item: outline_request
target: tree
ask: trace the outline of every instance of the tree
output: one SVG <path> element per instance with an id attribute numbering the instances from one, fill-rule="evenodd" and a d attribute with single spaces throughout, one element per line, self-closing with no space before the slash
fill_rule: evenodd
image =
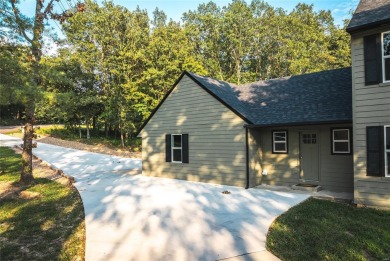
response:
<path id="1" fill-rule="evenodd" d="M 220 7 L 219 7 L 213 2 L 211 1 L 206 4 L 200 4 L 196 11 L 189 11 L 183 14 L 184 29 L 191 45 L 193 46 L 195 57 L 200 61 L 207 72 L 212 76 L 226 81 L 226 72 L 224 68 L 224 61 L 227 57 L 227 53 L 224 47 L 224 40 L 222 26 L 223 13 Z"/>
<path id="2" fill-rule="evenodd" d="M 138 8 L 134 11 L 130 11 L 109 1 L 103 3 L 102 8 L 94 1 L 86 1 L 86 12 L 77 14 L 66 22 L 65 29 L 69 42 L 77 53 L 85 71 L 96 73 L 99 84 L 98 88 L 103 92 L 102 98 L 105 105 L 104 114 L 106 125 L 114 125 L 121 133 L 122 146 L 125 145 L 126 136 L 135 131 L 134 122 L 141 121 L 138 119 L 142 113 L 142 102 L 144 94 L 140 89 L 139 80 L 142 74 L 145 62 L 144 55 L 144 50 L 149 40 L 149 19 L 146 12 Z"/>
<path id="3" fill-rule="evenodd" d="M 350 39 L 350 35 L 346 32 L 346 28 L 349 23 L 349 19 L 345 20 L 342 28 L 335 26 L 331 26 L 330 31 L 330 35 L 328 36 L 329 40 L 329 51 L 331 55 L 332 59 L 330 62 L 333 68 L 339 68 L 351 66 L 351 58 Z"/>
<path id="4" fill-rule="evenodd" d="M 146 61 L 145 66 L 140 83 L 143 86 L 144 92 L 151 99 L 146 99 L 148 107 L 154 107 L 159 103 L 166 93 L 172 86 L 177 78 L 183 70 L 191 71 L 196 73 L 205 74 L 207 73 L 195 55 L 194 47 L 190 42 L 186 35 L 185 31 L 178 22 L 171 21 L 167 22 L 165 14 L 157 8 L 154 13 L 154 21 L 158 21 L 158 23 L 155 22 L 145 54 Z M 147 117 L 151 109 L 147 109 L 144 116 Z"/>
<path id="5" fill-rule="evenodd" d="M 224 43 L 227 55 L 224 64 L 227 65 L 225 69 L 228 74 L 228 81 L 239 83 L 246 82 L 250 79 L 242 79 L 244 74 L 252 70 L 249 66 L 251 46 L 253 41 L 254 30 L 256 25 L 252 10 L 244 1 L 236 0 L 224 8 L 224 15 L 222 21 L 222 29 L 224 37 Z"/>
<path id="6" fill-rule="evenodd" d="M 45 90 L 43 99 L 36 105 L 36 118 L 41 122 L 63 122 L 68 127 L 72 129 L 80 128 L 81 124 L 85 123 L 87 127 L 87 140 L 90 136 L 89 126 L 92 124 L 95 129 L 96 118 L 102 113 L 104 107 L 101 101 L 101 91 L 98 87 L 98 82 L 95 74 L 86 72 L 81 65 L 77 55 L 67 48 L 59 50 L 57 55 L 43 58 L 41 62 L 42 72 L 42 86 Z"/>
<path id="7" fill-rule="evenodd" d="M 0 0 L 0 22 L 1 26 L 6 26 L 8 30 L 5 37 L 9 37 L 28 44 L 29 52 L 30 87 L 25 96 L 25 114 L 26 118 L 25 129 L 23 140 L 22 167 L 20 181 L 26 183 L 33 181 L 32 166 L 32 142 L 34 134 L 33 126 L 35 122 L 35 107 L 38 95 L 41 88 L 41 80 L 40 63 L 42 56 L 43 37 L 45 26 L 45 20 L 50 18 L 65 19 L 67 14 L 60 15 L 53 13 L 54 0 L 49 0 L 45 6 L 44 0 L 35 0 L 35 12 L 33 17 L 28 17 L 19 11 L 20 0 Z M 82 3 L 78 6 L 82 9 Z"/>
<path id="8" fill-rule="evenodd" d="M 26 76 L 29 74 L 28 59 L 28 52 L 27 48 L 21 45 L 0 41 L 0 106 L 0 110 L 2 121 L 7 119 L 11 120 L 15 119 L 20 120 L 24 114 L 24 103 L 25 93 L 27 93 L 31 85 L 30 79 Z"/>
<path id="9" fill-rule="evenodd" d="M 274 8 L 260 0 L 254 0 L 249 4 L 242 0 L 235 0 L 221 9 L 214 3 L 200 4 L 196 11 L 190 11 L 183 14 L 183 19 L 188 38 L 195 47 L 196 55 L 212 77 L 240 84 L 253 81 L 312 72 L 342 67 L 350 65 L 349 52 L 349 39 L 347 34 L 341 29 L 335 26 L 330 11 L 314 11 L 313 5 L 298 4 L 290 14 L 280 8 Z"/>
<path id="10" fill-rule="evenodd" d="M 0 105 L 8 105 L 22 103 L 25 96 L 24 94 L 28 92 L 28 89 L 31 84 L 30 80 L 27 76 L 29 73 L 28 49 L 21 45 L 9 43 L 0 42 L 0 65 L 1 63 L 0 72 Z"/>

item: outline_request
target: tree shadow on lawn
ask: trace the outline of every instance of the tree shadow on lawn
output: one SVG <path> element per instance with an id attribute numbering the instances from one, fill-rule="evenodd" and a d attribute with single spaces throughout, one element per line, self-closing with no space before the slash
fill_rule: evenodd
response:
<path id="1" fill-rule="evenodd" d="M 78 258 L 84 260 L 85 231 L 84 212 L 82 202 L 78 192 L 73 188 L 66 187 L 56 182 L 42 178 L 37 178 L 34 183 L 22 189 L 20 193 L 0 200 L 0 207 L 1 211 L 0 218 L 1 243 L 0 260 L 66 260 Z M 30 197 L 24 195 L 35 195 Z"/>

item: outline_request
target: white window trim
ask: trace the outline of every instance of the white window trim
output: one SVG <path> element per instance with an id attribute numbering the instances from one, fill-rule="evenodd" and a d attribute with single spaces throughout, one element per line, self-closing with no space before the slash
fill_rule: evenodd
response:
<path id="1" fill-rule="evenodd" d="M 288 153 L 287 136 L 287 131 L 273 131 L 273 139 L 272 137 L 273 145 L 273 153 Z M 277 134 L 278 133 L 284 133 L 285 135 L 285 140 L 283 141 L 276 141 L 275 138 L 275 134 Z M 283 143 L 285 144 L 285 148 L 287 149 L 284 150 L 276 150 L 276 146 L 274 145 L 277 143 Z"/>
<path id="2" fill-rule="evenodd" d="M 385 162 L 385 177 L 390 177 L 390 173 L 388 171 L 388 166 L 390 163 L 389 161 L 388 163 L 387 153 L 390 153 L 390 149 L 386 149 L 387 138 L 388 139 L 390 139 L 390 137 L 387 137 L 386 128 L 390 128 L 390 125 L 385 125 L 384 128 L 384 154 L 385 160 L 384 158 Z"/>
<path id="3" fill-rule="evenodd" d="M 382 77 L 383 83 L 389 83 L 390 81 L 390 80 L 385 81 L 385 59 L 390 59 L 390 55 L 386 55 L 385 57 L 384 52 L 384 40 L 383 42 L 384 38 L 384 34 L 385 34 L 389 33 L 390 35 L 390 31 L 386 32 L 383 32 L 381 35 L 381 51 L 382 67 Z"/>
<path id="4" fill-rule="evenodd" d="M 175 163 L 182 163 L 183 155 L 183 151 L 182 147 L 183 145 L 182 134 L 171 134 L 171 149 L 172 161 L 170 162 Z M 181 153 L 181 161 L 174 161 L 174 155 L 173 150 L 176 149 L 180 149 Z M 181 147 L 174 147 L 174 136 L 181 136 Z"/>
<path id="5" fill-rule="evenodd" d="M 334 128 L 336 129 L 332 129 L 332 153 L 335 154 L 349 154 L 351 153 L 350 134 L 350 129 L 346 128 Z M 346 140 L 335 140 L 335 131 L 347 131 L 348 133 L 348 139 Z M 348 151 L 336 151 L 335 147 L 335 143 L 337 143 L 338 142 L 347 142 L 348 144 Z"/>

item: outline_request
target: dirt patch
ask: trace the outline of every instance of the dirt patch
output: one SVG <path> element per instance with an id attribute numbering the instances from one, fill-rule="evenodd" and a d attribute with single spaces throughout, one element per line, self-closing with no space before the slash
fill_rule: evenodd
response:
<path id="1" fill-rule="evenodd" d="M 132 152 L 121 149 L 112 149 L 100 144 L 98 145 L 90 145 L 82 143 L 75 141 L 69 141 L 56 138 L 52 137 L 43 137 L 39 139 L 36 141 L 43 143 L 59 146 L 69 148 L 88 151 L 91 152 L 99 153 L 117 156 L 121 157 L 140 158 L 141 158 L 141 152 Z"/>
<path id="2" fill-rule="evenodd" d="M 40 197 L 41 196 L 40 193 L 36 192 L 26 191 L 21 191 L 19 194 L 19 198 L 26 199 L 35 199 Z"/>
<path id="3" fill-rule="evenodd" d="M 21 134 L 21 130 L 24 125 L 11 125 L 9 126 L 0 126 L 0 133 L 5 134 L 9 133 L 10 132 L 20 131 Z M 35 129 L 37 127 L 41 127 L 48 128 L 57 126 L 54 124 L 40 124 L 38 125 L 34 125 Z"/>
<path id="4" fill-rule="evenodd" d="M 37 141 L 43 143 L 59 146 L 74 149 L 83 150 L 91 152 L 99 153 L 122 157 L 133 158 L 141 158 L 142 152 L 131 152 L 125 149 L 117 148 L 110 148 L 102 144 L 92 145 L 81 143 L 82 142 L 64 140 L 48 136 L 43 136 L 39 135 L 42 136 L 38 138 Z M 21 126 L 0 126 L 0 133 L 5 134 L 16 131 L 21 130 Z M 13 133 L 11 136 L 22 138 L 22 132 L 18 133 Z M 41 126 L 47 128 L 51 126 L 56 126 L 54 125 L 36 125 Z"/>
<path id="5" fill-rule="evenodd" d="M 21 130 L 21 127 L 23 126 L 18 126 L 14 125 L 16 126 L 0 126 L 0 133 L 5 134 L 9 133 L 7 132 L 12 132 Z"/>
<path id="6" fill-rule="evenodd" d="M 14 185 L 13 182 L 0 182 L 0 200 L 2 199 L 9 198 L 13 198 L 17 196 L 17 195 L 21 190 L 21 188 L 17 186 Z"/>

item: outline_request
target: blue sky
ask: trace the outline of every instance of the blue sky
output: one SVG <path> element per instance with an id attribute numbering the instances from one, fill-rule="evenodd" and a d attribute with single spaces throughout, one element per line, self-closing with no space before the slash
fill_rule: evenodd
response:
<path id="1" fill-rule="evenodd" d="M 359 1 L 360 0 L 268 0 L 266 2 L 275 7 L 281 7 L 286 10 L 290 11 L 299 3 L 305 3 L 314 5 L 315 10 L 331 10 L 333 16 L 337 24 L 342 25 L 343 20 L 351 17 L 350 10 L 355 10 Z M 130 0 L 116 0 L 114 3 L 125 6 L 129 9 L 134 9 L 138 4 L 143 9 L 147 9 L 149 14 L 150 15 L 156 7 L 163 10 L 167 15 L 170 18 L 179 22 L 183 13 L 189 10 L 195 10 L 199 4 L 209 1 L 197 0 L 147 0 L 140 1 Z M 225 6 L 232 1 L 230 0 L 214 0 L 215 3 L 220 6 Z M 249 4 L 250 0 L 245 1 Z"/>
<path id="2" fill-rule="evenodd" d="M 183 13 L 189 10 L 195 10 L 200 3 L 208 2 L 208 0 L 141 0 L 114 0 L 115 4 L 121 5 L 126 7 L 130 10 L 134 10 L 138 6 L 142 9 L 147 9 L 150 18 L 154 9 L 157 7 L 165 12 L 169 18 L 171 18 L 176 21 L 181 21 L 181 17 Z M 266 2 L 275 7 L 281 7 L 289 12 L 299 3 L 313 4 L 315 10 L 330 10 L 337 24 L 342 25 L 343 20 L 351 17 L 350 10 L 355 10 L 359 0 L 268 0 Z M 35 0 L 22 0 L 20 8 L 22 13 L 31 14 L 34 10 Z M 214 0 L 215 3 L 220 6 L 225 6 L 232 1 L 230 0 Z M 77 2 L 74 0 L 60 0 L 66 8 L 67 6 L 67 1 L 72 2 Z M 251 0 L 247 0 L 248 4 Z"/>

